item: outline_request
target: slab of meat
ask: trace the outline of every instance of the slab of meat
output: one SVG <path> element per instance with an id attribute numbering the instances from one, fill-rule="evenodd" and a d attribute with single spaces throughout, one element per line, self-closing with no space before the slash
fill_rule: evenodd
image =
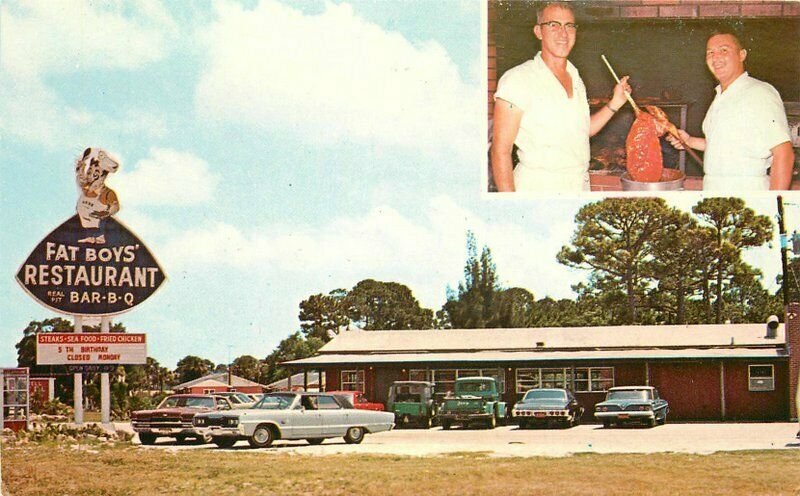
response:
<path id="1" fill-rule="evenodd" d="M 627 162 L 627 170 L 632 179 L 639 182 L 657 182 L 662 178 L 663 162 L 659 136 L 655 120 L 649 113 L 641 112 L 636 118 L 630 130 L 626 140 Z"/>

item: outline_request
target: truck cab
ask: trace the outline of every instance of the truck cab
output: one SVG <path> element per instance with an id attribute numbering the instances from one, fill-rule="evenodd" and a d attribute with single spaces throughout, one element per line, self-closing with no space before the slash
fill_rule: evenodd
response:
<path id="1" fill-rule="evenodd" d="M 506 417 L 506 403 L 500 400 L 501 394 L 496 380 L 491 377 L 466 377 L 455 380 L 455 389 L 453 397 L 445 397 L 439 409 L 439 419 L 444 430 L 448 429 L 454 424 L 466 426 L 472 423 L 482 422 L 487 428 L 492 429 Z"/>

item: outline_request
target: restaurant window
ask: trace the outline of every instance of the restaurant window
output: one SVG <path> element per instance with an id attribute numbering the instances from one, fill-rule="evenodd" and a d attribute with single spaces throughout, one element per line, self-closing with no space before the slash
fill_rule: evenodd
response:
<path id="1" fill-rule="evenodd" d="M 575 392 L 604 392 L 614 386 L 614 367 L 592 367 L 590 368 L 576 368 L 574 382 Z"/>
<path id="2" fill-rule="evenodd" d="M 749 365 L 748 369 L 749 385 L 749 391 L 772 391 L 775 389 L 774 380 L 774 365 Z"/>
<path id="3" fill-rule="evenodd" d="M 448 392 L 453 393 L 455 389 L 455 382 L 456 378 L 472 377 L 492 377 L 498 382 L 498 388 L 501 393 L 505 391 L 505 377 L 502 369 L 496 368 L 488 369 L 449 369 L 431 370 L 413 369 L 409 371 L 409 380 L 426 380 L 435 384 L 435 389 L 437 396 L 446 395 Z"/>
<path id="4" fill-rule="evenodd" d="M 347 391 L 359 391 L 364 392 L 364 370 L 343 370 L 341 373 L 341 389 Z"/>
<path id="5" fill-rule="evenodd" d="M 548 388 L 570 388 L 571 374 L 570 369 L 566 368 L 521 368 L 516 371 L 517 376 L 516 381 L 516 393 L 523 394 L 531 389 Z"/>

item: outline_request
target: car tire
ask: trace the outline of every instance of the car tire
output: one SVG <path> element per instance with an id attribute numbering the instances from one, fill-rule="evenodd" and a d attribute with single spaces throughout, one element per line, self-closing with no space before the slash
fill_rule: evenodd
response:
<path id="1" fill-rule="evenodd" d="M 612 424 L 613 423 L 609 420 L 603 420 L 602 423 L 604 428 L 610 428 Z"/>
<path id="2" fill-rule="evenodd" d="M 653 418 L 649 419 L 648 422 L 649 427 L 651 427 L 652 428 L 657 426 L 658 424 L 658 420 L 656 416 L 654 414 Z"/>
<path id="3" fill-rule="evenodd" d="M 276 436 L 273 428 L 267 425 L 258 425 L 252 435 L 248 439 L 249 446 L 256 448 L 267 448 L 272 444 Z"/>
<path id="4" fill-rule="evenodd" d="M 574 418 L 574 425 L 577 426 L 581 424 L 582 417 L 583 413 L 583 411 L 578 411 L 580 412 L 577 412 Z"/>
<path id="5" fill-rule="evenodd" d="M 487 424 L 487 428 L 490 429 L 495 429 L 497 425 L 497 421 L 496 416 L 493 415 L 488 421 Z"/>
<path id="6" fill-rule="evenodd" d="M 447 420 L 443 420 L 441 424 L 443 430 L 449 430 L 451 427 L 451 421 Z"/>
<path id="7" fill-rule="evenodd" d="M 311 445 L 321 445 L 324 440 L 324 438 L 310 438 L 305 440 Z"/>
<path id="8" fill-rule="evenodd" d="M 141 444 L 144 445 L 151 445 L 155 444 L 157 437 L 155 434 L 149 433 L 139 433 L 139 439 Z"/>
<path id="9" fill-rule="evenodd" d="M 366 433 L 363 427 L 350 427 L 345 434 L 344 439 L 347 444 L 360 444 L 363 440 Z"/>
<path id="10" fill-rule="evenodd" d="M 218 437 L 211 440 L 218 448 L 225 449 L 229 449 L 233 447 L 236 443 L 238 439 L 231 437 Z"/>
<path id="11" fill-rule="evenodd" d="M 657 422 L 660 423 L 662 425 L 666 424 L 667 418 L 667 413 L 665 412 L 661 419 Z"/>
<path id="12" fill-rule="evenodd" d="M 428 416 L 423 419 L 423 428 L 428 429 L 430 429 L 433 425 L 432 417 Z"/>
<path id="13" fill-rule="evenodd" d="M 175 439 L 177 444 L 186 444 L 187 440 L 187 436 L 185 435 L 179 435 L 175 437 Z"/>
<path id="14" fill-rule="evenodd" d="M 200 435 L 195 438 L 195 443 L 198 444 L 207 444 L 212 442 L 212 436 L 207 434 L 205 435 Z"/>

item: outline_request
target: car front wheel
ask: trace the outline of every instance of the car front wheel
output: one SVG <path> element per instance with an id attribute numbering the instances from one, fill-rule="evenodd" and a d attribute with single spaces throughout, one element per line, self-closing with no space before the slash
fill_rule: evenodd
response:
<path id="1" fill-rule="evenodd" d="M 325 440 L 322 438 L 310 438 L 305 440 L 311 445 L 319 445 Z"/>
<path id="2" fill-rule="evenodd" d="M 366 433 L 362 427 L 350 427 L 347 431 L 344 437 L 345 442 L 349 444 L 358 444 L 362 442 Z"/>
<path id="3" fill-rule="evenodd" d="M 248 440 L 249 444 L 253 447 L 258 448 L 264 448 L 269 447 L 273 443 L 275 436 L 273 430 L 269 426 L 263 425 L 259 425 Z"/>

